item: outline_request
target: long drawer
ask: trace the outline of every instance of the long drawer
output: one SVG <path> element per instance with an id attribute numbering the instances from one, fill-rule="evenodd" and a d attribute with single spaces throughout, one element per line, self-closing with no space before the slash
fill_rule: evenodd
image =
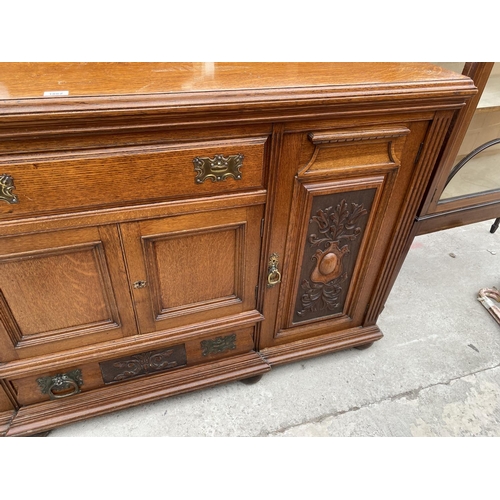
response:
<path id="1" fill-rule="evenodd" d="M 0 166 L 0 218 L 24 217 L 34 214 L 81 210 L 152 202 L 168 199 L 181 199 L 185 197 L 201 197 L 245 190 L 262 188 L 264 180 L 263 170 L 265 145 L 267 136 L 228 140 L 206 141 L 189 144 L 135 148 L 122 148 L 116 151 L 103 153 L 81 152 L 71 158 L 58 155 L 46 156 L 24 162 Z"/>
<path id="2" fill-rule="evenodd" d="M 182 343 L 178 342 L 159 349 L 140 351 L 134 354 L 117 356 L 110 354 L 99 362 L 75 364 L 66 369 L 14 379 L 10 381 L 16 393 L 16 397 L 20 406 L 51 400 L 69 399 L 77 395 L 106 386 L 123 383 L 145 377 L 157 375 L 223 359 L 249 352 L 254 348 L 253 327 L 244 329 L 203 336 Z"/>

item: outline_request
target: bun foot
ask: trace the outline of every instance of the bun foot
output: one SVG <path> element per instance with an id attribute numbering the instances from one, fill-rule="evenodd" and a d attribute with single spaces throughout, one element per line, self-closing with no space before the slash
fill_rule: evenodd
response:
<path id="1" fill-rule="evenodd" d="M 360 350 L 364 350 L 370 348 L 374 343 L 375 342 L 371 342 L 363 345 L 357 346 L 356 345 L 355 349 Z"/>
<path id="2" fill-rule="evenodd" d="M 241 380 L 241 382 L 247 385 L 252 385 L 260 381 L 263 376 L 264 375 L 258 375 L 256 376 Z"/>

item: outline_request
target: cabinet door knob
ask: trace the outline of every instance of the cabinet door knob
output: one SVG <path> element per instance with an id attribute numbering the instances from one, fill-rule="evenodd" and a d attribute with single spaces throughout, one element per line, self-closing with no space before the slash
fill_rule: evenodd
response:
<path id="1" fill-rule="evenodd" d="M 141 289 L 146 287 L 147 283 L 148 282 L 144 281 L 140 280 L 133 283 L 133 287 L 136 289 Z"/>
<path id="2" fill-rule="evenodd" d="M 268 281 L 267 286 L 272 287 L 276 285 L 281 282 L 281 274 L 278 269 L 279 260 L 279 256 L 277 253 L 273 253 L 270 257 L 268 265 Z"/>
<path id="3" fill-rule="evenodd" d="M 7 203 L 14 204 L 18 202 L 17 196 L 12 193 L 12 190 L 15 189 L 12 176 L 5 174 L 0 174 L 0 200 L 6 201 Z"/>

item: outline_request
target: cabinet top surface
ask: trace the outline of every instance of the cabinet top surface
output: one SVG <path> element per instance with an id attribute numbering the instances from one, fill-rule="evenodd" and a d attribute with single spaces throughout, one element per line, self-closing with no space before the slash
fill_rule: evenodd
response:
<path id="1" fill-rule="evenodd" d="M 473 82 L 464 76 L 428 63 L 0 63 L 0 123 L 16 115 L 20 120 L 32 120 L 43 117 L 82 117 L 106 113 L 149 113 L 166 112 L 180 116 L 194 116 L 194 113 L 248 112 L 265 114 L 272 111 L 305 109 L 311 107 L 364 105 L 371 103 L 402 101 L 418 106 L 446 101 L 459 103 L 476 92 Z"/>
<path id="2" fill-rule="evenodd" d="M 0 63 L 0 114 L 52 111 L 73 111 L 121 107 L 167 107 L 222 104 L 262 106 L 267 102 L 311 102 L 320 98 L 332 101 L 354 97 L 367 99 L 394 98 L 398 96 L 410 97 L 418 93 L 470 94 L 474 89 L 473 83 L 464 76 L 428 63 L 205 63 Z"/>
<path id="3" fill-rule="evenodd" d="M 60 97 L 60 91 L 68 96 L 93 97 L 100 96 L 178 93 L 216 91 L 227 91 L 317 87 L 374 86 L 409 83 L 419 85 L 454 80 L 465 80 L 462 76 L 439 67 L 425 63 L 0 63 L 0 100 L 50 97 Z"/>

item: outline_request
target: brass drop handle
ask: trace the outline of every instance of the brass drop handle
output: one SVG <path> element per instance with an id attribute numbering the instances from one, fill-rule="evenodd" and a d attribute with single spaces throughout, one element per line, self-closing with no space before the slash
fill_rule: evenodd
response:
<path id="1" fill-rule="evenodd" d="M 60 399 L 65 398 L 80 393 L 80 388 L 83 384 L 83 380 L 81 370 L 77 369 L 70 372 L 55 375 L 51 377 L 43 377 L 36 379 L 42 393 L 47 394 L 51 400 Z"/>
<path id="2" fill-rule="evenodd" d="M 279 256 L 277 253 L 273 253 L 270 257 L 268 265 L 268 270 L 267 287 L 273 287 L 281 282 L 281 274 L 278 269 L 279 260 Z"/>
<path id="3" fill-rule="evenodd" d="M 0 174 L 0 200 L 6 201 L 7 203 L 12 204 L 18 203 L 17 196 L 12 193 L 12 190 L 15 188 L 12 176 L 5 174 Z"/>

